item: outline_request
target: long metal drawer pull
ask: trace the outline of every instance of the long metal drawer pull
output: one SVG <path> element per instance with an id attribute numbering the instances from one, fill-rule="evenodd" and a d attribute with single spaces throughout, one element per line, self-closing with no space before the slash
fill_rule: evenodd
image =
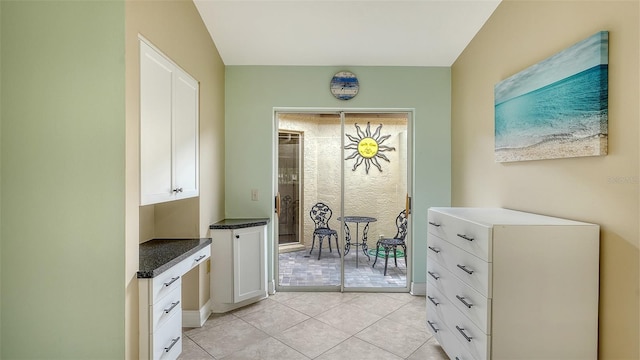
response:
<path id="1" fill-rule="evenodd" d="M 167 347 L 164 348 L 166 353 L 170 352 L 170 351 L 180 339 L 181 338 L 180 336 L 176 337 L 178 338 L 172 339 L 172 343 Z"/>
<path id="2" fill-rule="evenodd" d="M 194 260 L 196 261 L 194 262 L 198 262 L 206 257 L 206 255 L 202 254 L 204 255 L 202 255 Z"/>
<path id="3" fill-rule="evenodd" d="M 442 251 L 431 246 L 428 246 L 428 248 L 436 253 L 440 253 L 438 252 Z"/>
<path id="4" fill-rule="evenodd" d="M 473 241 L 475 239 L 467 236 L 468 235 L 462 234 L 457 234 L 457 236 L 464 239 L 469 241 Z"/>
<path id="5" fill-rule="evenodd" d="M 179 279 L 181 277 L 179 276 L 172 278 L 170 282 L 166 283 L 164 283 L 164 286 L 168 287 L 169 286 Z"/>
<path id="6" fill-rule="evenodd" d="M 173 303 L 170 304 L 172 305 L 168 308 L 164 309 L 164 312 L 168 314 L 169 313 L 179 304 L 180 304 L 180 302 L 179 300 Z"/>
<path id="7" fill-rule="evenodd" d="M 456 295 L 456 298 L 462 302 L 463 304 L 469 308 L 470 308 L 474 305 L 473 304 L 469 303 L 466 301 L 465 302 L 465 298 L 458 295 Z"/>
<path id="8" fill-rule="evenodd" d="M 471 275 L 474 271 L 467 269 L 465 265 L 463 265 L 457 264 L 457 267 L 461 269 L 467 273 Z"/>
<path id="9" fill-rule="evenodd" d="M 433 325 L 435 324 L 430 321 L 428 319 L 427 322 L 436 334 L 440 329 L 437 328 Z"/>
<path id="10" fill-rule="evenodd" d="M 437 279 L 441 278 L 432 272 L 428 271 L 428 274 L 434 278 L 435 280 L 439 280 Z"/>
<path id="11" fill-rule="evenodd" d="M 434 222 L 429 221 L 428 223 L 433 226 L 438 227 L 442 226 L 440 225 L 442 224 L 438 224 Z"/>
<path id="12" fill-rule="evenodd" d="M 436 302 L 434 298 L 430 296 L 427 296 L 428 299 L 436 306 L 437 306 L 441 303 Z"/>
<path id="13" fill-rule="evenodd" d="M 464 331 L 466 329 L 460 327 L 456 325 L 456 328 L 468 342 L 471 342 L 472 338 L 473 337 L 469 337 Z"/>

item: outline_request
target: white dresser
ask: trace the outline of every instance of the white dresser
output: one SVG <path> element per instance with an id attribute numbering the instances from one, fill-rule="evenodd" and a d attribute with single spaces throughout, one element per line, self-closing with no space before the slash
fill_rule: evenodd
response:
<path id="1" fill-rule="evenodd" d="M 599 242 L 599 225 L 498 208 L 430 208 L 428 213 L 427 262 L 427 326 L 451 359 L 465 360 L 500 359 L 596 359 L 598 342 Z"/>

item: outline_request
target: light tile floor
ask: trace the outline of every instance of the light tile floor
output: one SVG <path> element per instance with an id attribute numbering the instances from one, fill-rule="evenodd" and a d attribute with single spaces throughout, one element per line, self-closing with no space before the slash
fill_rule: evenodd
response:
<path id="1" fill-rule="evenodd" d="M 412 360 L 444 360 L 448 358 L 426 326 L 426 310 L 425 297 L 411 295 L 407 293 L 342 293 L 312 292 L 280 292 L 261 301 L 225 314 L 213 314 L 201 328 L 185 328 L 183 332 L 183 351 L 179 359 L 186 360 L 223 359 L 298 360 L 310 359 L 387 360 L 403 359 Z"/>

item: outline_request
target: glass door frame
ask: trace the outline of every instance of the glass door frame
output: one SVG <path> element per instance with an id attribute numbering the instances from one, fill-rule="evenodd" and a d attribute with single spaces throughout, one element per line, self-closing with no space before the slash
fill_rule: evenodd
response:
<path id="1" fill-rule="evenodd" d="M 344 172 L 345 144 L 345 115 L 356 113 L 360 114 L 367 113 L 375 114 L 402 113 L 407 113 L 407 186 L 408 206 L 411 214 L 413 213 L 411 207 L 414 191 L 414 129 L 415 109 L 411 108 L 342 108 L 274 107 L 272 114 L 273 118 L 272 145 L 272 180 L 273 198 L 280 202 L 278 191 L 278 148 L 279 114 L 286 113 L 299 113 L 336 115 L 340 117 L 341 135 L 341 177 L 340 181 L 341 191 L 341 198 L 344 199 L 344 188 L 345 176 Z M 279 280 L 278 221 L 278 214 L 274 212 L 273 220 L 271 248 L 272 252 L 272 263 L 274 290 L 286 292 L 307 291 L 319 292 L 323 291 L 332 292 L 359 292 L 410 292 L 412 283 L 413 253 L 413 230 L 414 222 L 411 215 L 408 225 L 407 250 L 410 255 L 407 260 L 406 269 L 406 280 L 405 287 L 391 287 L 387 288 L 373 287 L 345 287 L 344 255 L 342 251 L 340 258 L 340 284 L 336 286 L 280 286 Z M 342 244 L 344 238 L 344 225 L 341 221 L 339 233 Z M 344 200 L 341 200 L 340 211 L 344 213 Z M 304 192 L 302 184 L 300 191 Z M 301 218 L 305 213 L 301 212 Z"/>

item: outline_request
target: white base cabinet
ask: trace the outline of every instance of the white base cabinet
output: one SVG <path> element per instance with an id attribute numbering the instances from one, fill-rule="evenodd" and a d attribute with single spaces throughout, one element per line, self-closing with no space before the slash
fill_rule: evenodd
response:
<path id="1" fill-rule="evenodd" d="M 427 260 L 427 325 L 450 358 L 460 360 L 513 359 L 596 359 L 598 340 L 599 240 L 599 226 L 592 224 L 504 209 L 486 208 L 430 208 L 428 215 Z"/>
<path id="2" fill-rule="evenodd" d="M 236 304 L 249 299 L 267 297 L 267 268 L 266 245 L 266 222 L 262 225 L 244 227 L 222 228 L 215 228 L 211 231 L 212 241 L 211 299 L 213 312 L 225 307 L 224 304 Z"/>

